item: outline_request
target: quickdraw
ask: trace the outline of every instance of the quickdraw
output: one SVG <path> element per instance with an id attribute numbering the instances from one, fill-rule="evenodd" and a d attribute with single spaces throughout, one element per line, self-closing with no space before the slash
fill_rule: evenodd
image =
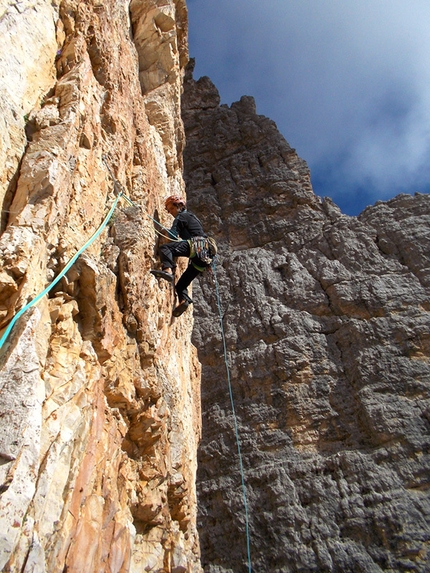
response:
<path id="1" fill-rule="evenodd" d="M 190 258 L 197 257 L 201 261 L 210 266 L 217 253 L 217 247 L 216 243 L 214 239 L 210 237 L 194 237 L 190 239 L 189 238 L 188 242 L 190 246 Z"/>

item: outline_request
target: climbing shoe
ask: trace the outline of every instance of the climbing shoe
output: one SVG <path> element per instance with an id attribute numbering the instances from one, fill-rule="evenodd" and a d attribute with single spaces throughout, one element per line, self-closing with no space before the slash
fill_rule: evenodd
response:
<path id="1" fill-rule="evenodd" d="M 187 293 L 188 292 L 183 291 L 180 295 L 179 297 L 181 301 L 185 301 L 189 303 L 187 304 L 192 304 L 193 302 L 192 300 Z"/>
<path id="2" fill-rule="evenodd" d="M 162 278 L 166 280 L 171 283 L 175 282 L 174 281 L 174 277 L 173 274 L 167 272 L 162 270 L 153 269 L 149 272 L 158 278 Z"/>
<path id="3" fill-rule="evenodd" d="M 191 303 L 187 300 L 183 300 L 178 306 L 173 309 L 172 313 L 174 317 L 178 317 L 182 315 L 187 309 L 190 304 Z M 190 299 L 189 299 L 190 301 L 192 300 Z"/>

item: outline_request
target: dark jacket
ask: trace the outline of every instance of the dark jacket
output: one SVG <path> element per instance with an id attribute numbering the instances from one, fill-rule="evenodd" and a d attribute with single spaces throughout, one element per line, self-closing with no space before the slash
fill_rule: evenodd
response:
<path id="1" fill-rule="evenodd" d="M 204 232 L 200 221 L 191 211 L 184 210 L 177 215 L 171 228 L 168 234 L 173 238 L 179 237 L 184 240 L 187 240 L 193 237 L 204 237 L 208 236 Z"/>

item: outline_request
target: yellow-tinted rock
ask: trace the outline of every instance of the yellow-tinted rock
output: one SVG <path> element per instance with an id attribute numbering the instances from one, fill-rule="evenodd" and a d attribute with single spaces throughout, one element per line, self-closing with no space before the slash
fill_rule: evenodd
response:
<path id="1" fill-rule="evenodd" d="M 193 320 L 190 311 L 174 322 L 170 316 L 174 299 L 171 287 L 160 283 L 148 272 L 156 263 L 157 238 L 152 217 L 169 226 L 171 220 L 164 210 L 164 198 L 174 192 L 184 193 L 181 152 L 184 140 L 180 111 L 183 67 L 187 60 L 185 3 L 181 1 L 157 3 L 149 0 L 87 3 L 65 0 L 60 5 L 46 1 L 17 3 L 12 25 L 3 29 L 2 41 L 14 42 L 16 26 L 22 26 L 20 41 L 32 52 L 22 52 L 16 70 L 7 70 L 4 57 L 0 62 L 13 97 L 2 115 L 1 142 L 1 181 L 5 190 L 20 165 L 6 201 L 9 214 L 0 243 L 0 312 L 4 328 L 12 316 L 47 287 L 76 253 L 97 231 L 115 198 L 114 185 L 103 158 L 135 205 L 121 200 L 109 224 L 41 301 L 21 316 L 3 347 L 0 358 L 1 425 L 0 429 L 1 482 L 0 515 L 0 570 L 21 571 L 24 566 L 38 572 L 148 571 L 165 567 L 178 571 L 201 572 L 197 539 L 195 481 L 197 444 L 200 436 L 199 380 L 200 368 L 190 337 Z M 158 63 L 145 74 L 141 66 L 149 51 Z M 27 85 L 13 85 L 17 74 Z M 130 25 L 138 32 L 133 42 L 130 36 Z M 141 38 L 150 38 L 151 45 L 141 43 Z M 31 73 L 37 60 L 38 76 Z"/>

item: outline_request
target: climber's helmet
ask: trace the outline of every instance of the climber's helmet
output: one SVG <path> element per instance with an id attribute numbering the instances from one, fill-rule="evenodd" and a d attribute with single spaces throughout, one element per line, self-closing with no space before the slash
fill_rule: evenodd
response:
<path id="1" fill-rule="evenodd" d="M 170 208 L 173 206 L 177 206 L 179 210 L 181 210 L 185 207 L 186 203 L 185 199 L 182 197 L 178 195 L 170 195 L 165 201 L 165 207 L 168 212 L 170 212 Z"/>

